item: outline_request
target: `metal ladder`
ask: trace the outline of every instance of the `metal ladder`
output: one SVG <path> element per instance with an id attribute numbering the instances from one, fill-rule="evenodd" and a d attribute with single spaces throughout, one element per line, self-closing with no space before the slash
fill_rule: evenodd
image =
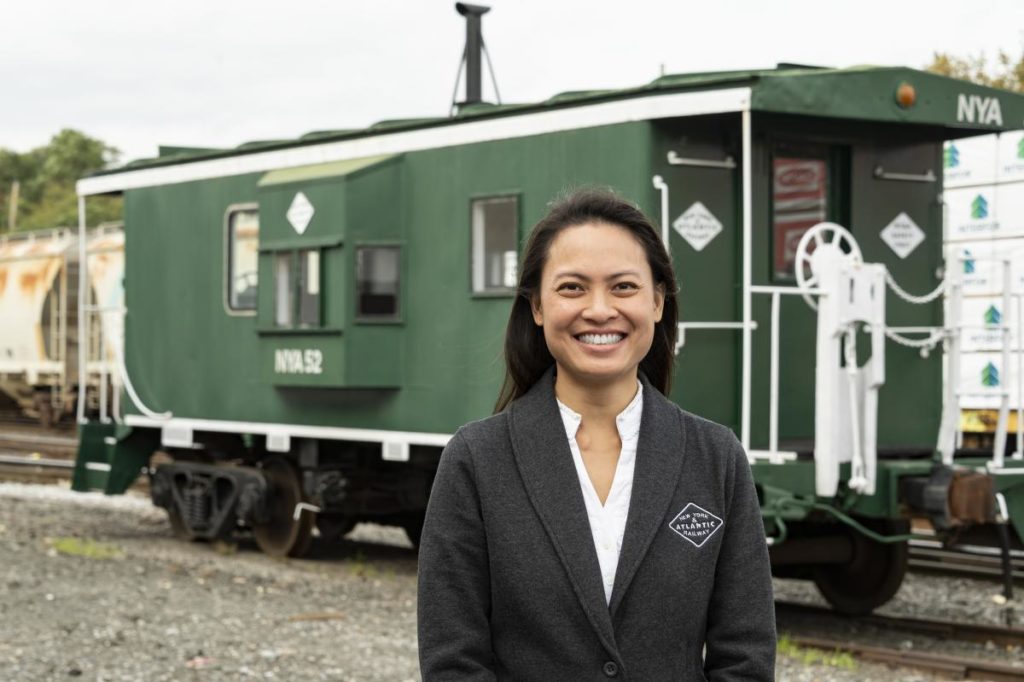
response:
<path id="1" fill-rule="evenodd" d="M 1011 348 L 1011 327 L 1009 319 L 1012 283 L 1010 262 L 1007 258 L 997 260 L 1002 266 L 1002 317 L 998 324 L 964 324 L 962 312 L 963 299 L 962 280 L 963 264 L 967 257 L 961 256 L 956 259 L 958 267 L 949 288 L 946 303 L 946 388 L 943 403 L 943 410 L 937 446 L 942 458 L 943 464 L 952 465 L 955 450 L 962 445 L 962 432 L 960 428 L 960 398 L 965 397 L 999 397 L 999 403 L 997 423 L 990 468 L 1003 468 L 1005 461 L 1005 454 L 1008 431 L 1010 392 L 1005 380 L 1000 382 L 999 389 L 963 391 L 960 385 L 961 334 L 968 330 L 999 331 L 1001 336 L 1001 365 L 1004 377 L 1008 377 Z M 1019 444 L 1014 458 L 1021 457 Z M 1021 425 L 1017 425 L 1019 442 Z"/>

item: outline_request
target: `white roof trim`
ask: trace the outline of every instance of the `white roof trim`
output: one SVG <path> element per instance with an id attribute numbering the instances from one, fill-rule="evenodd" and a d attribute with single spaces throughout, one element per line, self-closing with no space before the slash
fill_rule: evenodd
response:
<path id="1" fill-rule="evenodd" d="M 311 438 L 376 443 L 392 442 L 443 447 L 451 438 L 452 434 L 413 432 L 337 427 L 327 427 L 287 424 L 211 420 L 182 418 L 156 419 L 138 415 L 127 415 L 124 420 L 127 425 L 165 429 L 184 429 L 195 431 L 265 435 L 287 435 L 293 438 Z"/>
<path id="2" fill-rule="evenodd" d="M 749 107 L 751 92 L 750 87 L 657 95 L 481 120 L 455 121 L 451 124 L 433 128 L 381 134 L 357 139 L 310 145 L 158 167 L 133 170 L 78 180 L 77 193 L 84 196 L 163 185 L 387 154 L 391 154 L 520 137 L 634 121 L 741 111 Z"/>

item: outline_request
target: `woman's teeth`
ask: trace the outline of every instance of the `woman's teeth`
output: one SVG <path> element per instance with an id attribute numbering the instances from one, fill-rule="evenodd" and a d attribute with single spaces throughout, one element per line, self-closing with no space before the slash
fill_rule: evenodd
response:
<path id="1" fill-rule="evenodd" d="M 623 339 L 625 335 L 614 333 L 608 334 L 580 334 L 577 338 L 584 343 L 596 345 L 609 345 L 617 343 Z"/>

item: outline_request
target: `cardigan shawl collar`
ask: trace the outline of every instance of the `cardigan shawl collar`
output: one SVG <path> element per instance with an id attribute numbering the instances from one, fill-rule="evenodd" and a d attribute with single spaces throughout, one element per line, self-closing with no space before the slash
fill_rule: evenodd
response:
<path id="1" fill-rule="evenodd" d="M 611 601 L 606 602 L 597 555 L 581 488 L 555 398 L 554 371 L 552 367 L 526 394 L 512 403 L 507 413 L 514 457 L 529 498 L 564 567 L 587 616 L 603 643 L 611 650 L 617 649 L 612 619 L 653 539 L 664 520 L 681 471 L 685 440 L 679 409 L 667 399 L 640 373 L 644 395 L 632 493 Z"/>

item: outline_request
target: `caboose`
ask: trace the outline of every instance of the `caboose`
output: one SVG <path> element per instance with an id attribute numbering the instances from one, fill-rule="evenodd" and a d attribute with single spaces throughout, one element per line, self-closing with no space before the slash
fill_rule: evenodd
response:
<path id="1" fill-rule="evenodd" d="M 109 423 L 82 420 L 75 488 L 120 493 L 142 472 L 179 535 L 215 539 L 250 531 L 263 552 L 301 556 L 314 533 L 335 539 L 363 520 L 401 525 L 416 542 L 440 451 L 460 424 L 491 414 L 503 374 L 501 347 L 522 244 L 551 198 L 573 185 L 614 187 L 658 220 L 679 276 L 681 313 L 673 401 L 735 430 L 751 457 L 776 574 L 813 579 L 836 609 L 867 611 L 893 596 L 905 572 L 910 524 L 917 519 L 944 534 L 985 533 L 1010 515 L 1018 544 L 1024 533 L 1024 462 L 1001 453 L 966 453 L 957 449 L 956 398 L 943 388 L 944 348 L 958 338 L 947 296 L 956 269 L 943 255 L 942 145 L 945 140 L 1023 127 L 1024 97 L 907 68 L 863 67 L 837 69 L 785 64 L 770 69 L 667 75 L 632 89 L 561 93 L 536 104 L 491 104 L 479 100 L 479 55 L 468 49 L 467 98 L 449 118 L 382 121 L 363 130 L 316 131 L 290 141 L 252 142 L 232 149 L 163 149 L 160 156 L 80 180 L 80 205 L 94 195 L 121 194 L 125 206 L 124 411 Z"/>

